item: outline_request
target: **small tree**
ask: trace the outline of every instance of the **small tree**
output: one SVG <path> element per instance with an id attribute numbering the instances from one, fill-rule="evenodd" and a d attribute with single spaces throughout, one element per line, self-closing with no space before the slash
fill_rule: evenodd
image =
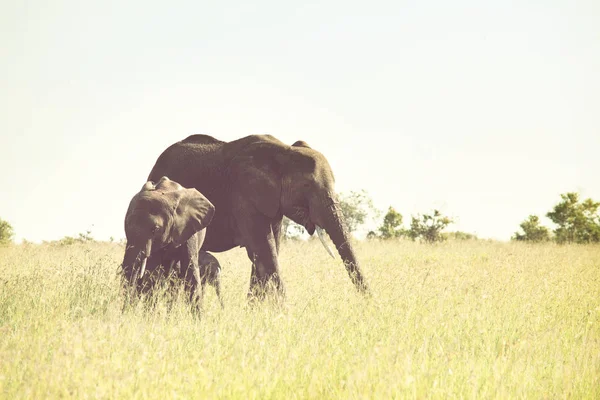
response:
<path id="1" fill-rule="evenodd" d="M 0 245 L 3 245 L 8 244 L 12 242 L 14 236 L 14 232 L 13 228 L 8 222 L 1 219 L 0 220 Z"/>
<path id="2" fill-rule="evenodd" d="M 539 242 L 546 241 L 550 239 L 550 234 L 548 228 L 540 225 L 540 221 L 538 216 L 534 215 L 530 215 L 527 219 L 520 224 L 523 234 L 516 232 L 512 238 L 513 240 L 522 241 Z"/>
<path id="3" fill-rule="evenodd" d="M 282 222 L 281 233 L 283 240 L 296 240 L 302 235 L 304 231 L 304 227 L 296 223 L 284 215 Z"/>
<path id="4" fill-rule="evenodd" d="M 78 240 L 83 243 L 84 242 L 93 242 L 94 240 L 92 236 L 91 237 L 91 232 L 92 231 L 88 230 L 84 233 L 79 233 L 78 236 Z"/>
<path id="5" fill-rule="evenodd" d="M 597 211 L 600 207 L 600 202 L 595 202 L 589 198 L 582 202 L 579 201 L 579 194 L 572 192 L 561 194 L 562 201 L 554 206 L 553 210 L 547 213 L 546 216 L 559 226 L 554 230 L 556 241 L 560 243 L 581 243 L 600 242 L 600 216 Z"/>
<path id="6" fill-rule="evenodd" d="M 442 215 L 438 210 L 434 210 L 432 214 L 425 214 L 414 216 L 412 215 L 411 226 L 407 233 L 407 234 L 411 239 L 415 240 L 420 237 L 429 243 L 446 240 L 442 232 L 447 226 L 453 222 L 450 218 Z"/>
<path id="7" fill-rule="evenodd" d="M 404 232 L 402 228 L 402 223 L 403 219 L 402 215 L 390 206 L 383 220 L 383 224 L 378 228 L 380 238 L 387 239 L 396 238 L 402 236 Z M 374 237 L 375 233 L 373 232 L 369 232 L 370 237 Z"/>
<path id="8" fill-rule="evenodd" d="M 347 194 L 339 194 L 339 201 L 342 213 L 345 219 L 347 229 L 351 233 L 356 231 L 358 227 L 364 224 L 370 216 L 377 218 L 380 213 L 374 205 L 372 200 L 366 191 L 364 189 L 360 191 L 352 191 Z"/>

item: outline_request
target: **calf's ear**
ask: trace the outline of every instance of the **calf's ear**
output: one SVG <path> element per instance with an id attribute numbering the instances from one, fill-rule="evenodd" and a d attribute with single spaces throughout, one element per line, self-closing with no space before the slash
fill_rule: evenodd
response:
<path id="1" fill-rule="evenodd" d="M 205 228 L 210 224 L 214 215 L 215 209 L 214 205 L 201 193 L 197 190 L 192 188 L 186 189 L 178 189 L 164 194 L 172 198 L 174 210 L 170 236 L 173 243 L 178 246 L 186 242 L 191 236 Z"/>

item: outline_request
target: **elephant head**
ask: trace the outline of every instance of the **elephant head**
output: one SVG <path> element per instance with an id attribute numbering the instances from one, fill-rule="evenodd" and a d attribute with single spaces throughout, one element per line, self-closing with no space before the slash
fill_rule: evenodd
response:
<path id="1" fill-rule="evenodd" d="M 127 242 L 122 268 L 128 281 L 136 280 L 136 276 L 142 277 L 149 257 L 161 251 L 181 246 L 193 235 L 205 229 L 210 223 L 214 214 L 215 208 L 211 202 L 197 190 L 186 188 L 164 176 L 155 184 L 151 181 L 146 182 L 140 191 L 132 198 L 127 211 L 124 224 Z"/>
<path id="2" fill-rule="evenodd" d="M 246 147 L 245 156 L 238 157 L 235 166 L 238 179 L 237 184 L 251 199 L 258 211 L 274 219 L 284 215 L 304 227 L 310 235 L 322 228 L 327 232 L 339 253 L 352 281 L 360 291 L 367 292 L 368 288 L 361 271 L 335 190 L 335 179 L 329 163 L 323 154 L 312 148 L 304 141 L 297 141 L 291 146 L 282 146 L 281 142 L 267 138 Z"/>

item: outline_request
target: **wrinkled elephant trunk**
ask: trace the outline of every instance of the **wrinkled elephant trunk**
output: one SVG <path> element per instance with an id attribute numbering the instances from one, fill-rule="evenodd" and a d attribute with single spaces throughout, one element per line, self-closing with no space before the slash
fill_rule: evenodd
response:
<path id="1" fill-rule="evenodd" d="M 330 201 L 329 209 L 324 213 L 324 217 L 322 223 L 324 228 L 330 237 L 336 248 L 353 283 L 360 292 L 365 293 L 369 291 L 368 286 L 364 278 L 357 258 L 354 251 L 347 228 L 345 227 L 344 218 L 340 208 L 336 201 Z"/>
<path id="2" fill-rule="evenodd" d="M 129 244 L 126 248 L 122 264 L 122 270 L 124 279 L 125 278 L 126 282 L 131 283 L 133 279 L 133 274 L 135 267 L 135 265 L 139 255 L 139 250 L 134 248 L 135 247 Z"/>
<path id="3" fill-rule="evenodd" d="M 145 272 L 148 259 L 152 249 L 152 241 L 149 240 L 143 249 L 133 245 L 129 245 L 126 249 L 122 266 L 125 278 L 131 284 L 132 284 L 143 277 Z"/>

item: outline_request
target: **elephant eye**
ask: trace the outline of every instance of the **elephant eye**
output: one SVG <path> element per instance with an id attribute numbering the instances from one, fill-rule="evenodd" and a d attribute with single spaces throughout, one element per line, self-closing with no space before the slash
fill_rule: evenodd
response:
<path id="1" fill-rule="evenodd" d="M 152 233 L 156 233 L 158 231 L 159 227 L 158 225 L 155 225 L 152 230 Z"/>

